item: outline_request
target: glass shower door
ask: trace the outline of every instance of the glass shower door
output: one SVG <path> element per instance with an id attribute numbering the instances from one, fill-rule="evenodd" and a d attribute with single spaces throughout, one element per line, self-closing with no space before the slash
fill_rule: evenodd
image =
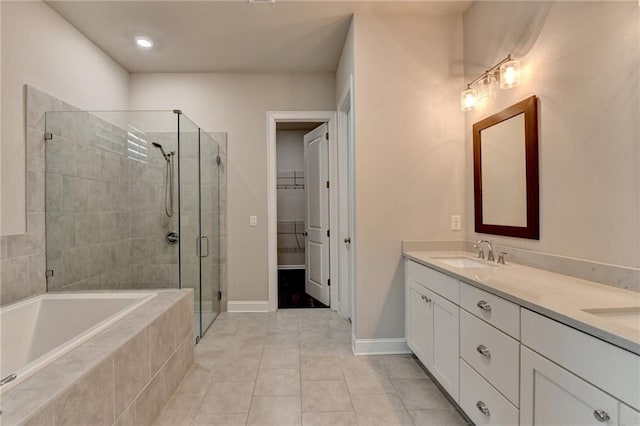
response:
<path id="1" fill-rule="evenodd" d="M 179 200 L 180 276 L 180 288 L 192 288 L 194 292 L 194 319 L 193 333 L 196 341 L 202 336 L 202 331 L 200 318 L 202 309 L 200 302 L 200 231 L 199 168 L 199 142 L 200 132 L 198 126 L 182 114 L 178 114 L 178 125 L 179 144 L 178 155 L 178 170 Z"/>
<path id="2" fill-rule="evenodd" d="M 220 257 L 219 234 L 220 225 L 219 218 L 220 214 L 219 203 L 219 169 L 220 163 L 219 148 L 212 136 L 201 130 L 200 135 L 199 170 L 200 186 L 199 196 L 200 202 L 200 292 L 201 324 L 202 335 L 208 329 L 220 311 L 220 284 L 219 261 Z"/>

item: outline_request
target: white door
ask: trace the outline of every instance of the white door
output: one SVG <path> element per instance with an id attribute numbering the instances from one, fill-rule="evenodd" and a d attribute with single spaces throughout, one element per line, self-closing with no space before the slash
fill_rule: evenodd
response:
<path id="1" fill-rule="evenodd" d="M 306 255 L 306 279 L 305 292 L 328 307 L 330 304 L 329 275 L 329 209 L 327 184 L 328 180 L 328 124 L 323 124 L 304 136 L 305 178 L 305 184 L 307 199 L 307 207 L 306 230 L 307 234 L 305 251 Z"/>
<path id="2" fill-rule="evenodd" d="M 525 347 L 521 345 L 521 393 L 520 426 L 534 425 L 541 426 L 572 425 L 577 426 L 618 425 L 618 401 L 581 379 Z"/>

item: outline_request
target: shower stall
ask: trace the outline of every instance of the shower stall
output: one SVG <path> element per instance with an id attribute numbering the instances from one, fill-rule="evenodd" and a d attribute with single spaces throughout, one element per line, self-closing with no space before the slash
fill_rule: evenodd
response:
<path id="1" fill-rule="evenodd" d="M 226 201 L 226 134 L 221 132 L 205 132 L 179 110 L 171 111 L 119 111 L 97 112 L 77 111 L 47 112 L 45 123 L 45 198 L 47 285 L 48 291 L 69 291 L 174 288 L 194 288 L 194 333 L 196 340 L 204 334 L 220 311 L 225 268 Z"/>

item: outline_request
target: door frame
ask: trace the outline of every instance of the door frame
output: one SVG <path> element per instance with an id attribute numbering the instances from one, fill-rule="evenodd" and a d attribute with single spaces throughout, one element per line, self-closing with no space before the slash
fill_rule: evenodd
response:
<path id="1" fill-rule="evenodd" d="M 337 156 L 338 158 L 336 139 L 336 111 L 267 111 L 267 155 L 268 159 L 267 170 L 267 233 L 268 255 L 268 299 L 269 311 L 276 311 L 278 298 L 277 277 L 278 273 L 277 256 L 277 174 L 276 151 L 276 126 L 278 122 L 327 122 L 329 137 L 329 182 L 338 183 Z M 338 184 L 331 184 L 329 190 L 329 229 L 338 230 Z M 334 311 L 338 304 L 339 282 L 338 267 L 330 267 L 330 277 L 332 285 L 330 301 L 330 306 Z M 329 244 L 330 254 L 330 265 L 338 265 L 338 237 L 334 232 L 334 237 L 330 238 Z"/>
<path id="2" fill-rule="evenodd" d="M 350 74 L 348 83 L 338 100 L 337 125 L 338 145 L 337 149 L 338 181 L 338 262 L 339 282 L 340 286 L 338 308 L 338 314 L 343 318 L 350 318 L 355 330 L 355 273 L 356 228 L 355 217 L 355 149 L 354 97 L 353 88 L 353 75 Z M 341 244 L 347 235 L 351 238 L 350 250 L 351 258 L 345 244 Z M 350 207 L 352 216 L 348 217 Z"/>

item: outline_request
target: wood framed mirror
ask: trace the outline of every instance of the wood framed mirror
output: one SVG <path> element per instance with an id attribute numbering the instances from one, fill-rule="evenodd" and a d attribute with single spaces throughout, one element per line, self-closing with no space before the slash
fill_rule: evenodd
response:
<path id="1" fill-rule="evenodd" d="M 482 233 L 532 239 L 539 239 L 539 190 L 537 96 L 532 96 L 478 122 L 473 125 L 474 185 L 475 229 L 476 233 Z"/>

